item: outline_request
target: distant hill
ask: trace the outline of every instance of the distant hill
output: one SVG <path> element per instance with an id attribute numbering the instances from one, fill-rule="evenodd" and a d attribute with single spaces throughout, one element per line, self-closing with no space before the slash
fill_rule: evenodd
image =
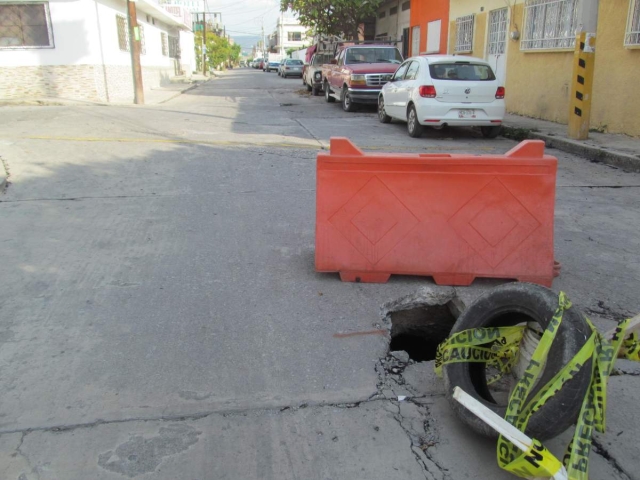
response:
<path id="1" fill-rule="evenodd" d="M 240 45 L 242 49 L 243 53 L 250 55 L 253 46 L 257 44 L 260 40 L 260 36 L 246 35 L 231 35 L 231 36 L 235 43 Z"/>

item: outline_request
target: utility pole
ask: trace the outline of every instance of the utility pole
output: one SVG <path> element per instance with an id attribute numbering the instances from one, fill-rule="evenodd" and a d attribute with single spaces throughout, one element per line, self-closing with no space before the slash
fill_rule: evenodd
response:
<path id="1" fill-rule="evenodd" d="M 203 11 L 203 19 L 202 42 L 202 72 L 205 77 L 207 75 L 206 60 L 206 13 L 207 12 Z"/>
<path id="2" fill-rule="evenodd" d="M 128 23 L 130 52 L 132 68 L 132 74 L 134 86 L 134 104 L 144 104 L 144 96 L 142 74 L 140 61 L 141 45 L 140 29 L 137 22 L 137 14 L 135 0 L 127 0 L 127 15 Z"/>

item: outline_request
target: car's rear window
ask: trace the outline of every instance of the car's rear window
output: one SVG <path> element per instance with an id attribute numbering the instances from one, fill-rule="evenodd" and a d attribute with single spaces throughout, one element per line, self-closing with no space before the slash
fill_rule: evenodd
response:
<path id="1" fill-rule="evenodd" d="M 393 47 L 361 47 L 348 49 L 346 53 L 345 64 L 372 63 L 393 63 L 398 64 L 402 63 L 403 59 L 397 48 Z"/>
<path id="2" fill-rule="evenodd" d="M 315 65 L 321 65 L 330 63 L 330 62 L 333 57 L 332 55 L 328 54 L 316 54 L 314 58 L 313 63 Z"/>
<path id="3" fill-rule="evenodd" d="M 301 60 L 297 60 L 293 59 L 292 60 L 288 60 L 285 62 L 289 65 L 303 65 L 303 62 Z"/>
<path id="4" fill-rule="evenodd" d="M 437 63 L 429 65 L 430 74 L 433 79 L 443 80 L 474 81 L 491 81 L 496 79 L 492 70 L 488 65 L 463 62 L 457 63 Z"/>

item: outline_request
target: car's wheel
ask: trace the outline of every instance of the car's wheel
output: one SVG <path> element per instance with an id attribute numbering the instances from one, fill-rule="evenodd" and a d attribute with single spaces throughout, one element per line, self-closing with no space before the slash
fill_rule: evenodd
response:
<path id="1" fill-rule="evenodd" d="M 351 112 L 355 111 L 356 106 L 355 104 L 351 99 L 350 95 L 346 86 L 343 86 L 343 88 L 341 96 L 341 101 L 342 109 L 346 112 Z"/>
<path id="2" fill-rule="evenodd" d="M 558 306 L 558 294 L 547 288 L 537 285 L 525 283 L 509 283 L 490 290 L 473 302 L 460 316 L 451 330 L 451 335 L 469 329 L 508 326 L 529 322 L 537 323 L 543 330 L 547 328 Z M 576 421 L 590 383 L 591 371 L 591 359 L 582 366 L 579 372 L 541 406 L 531 417 L 525 432 L 530 436 L 540 440 L 550 439 L 562 433 Z M 473 430 L 485 436 L 494 438 L 498 435 L 493 429 L 452 398 L 454 388 L 458 386 L 501 417 L 505 417 L 507 401 L 497 402 L 487 386 L 487 369 L 484 363 L 463 362 L 444 364 L 443 370 L 446 392 L 450 404 L 459 418 Z M 535 396 L 579 351 L 591 334 L 590 328 L 576 307 L 564 311 L 562 321 L 549 351 L 538 382 L 531 391 L 529 398 Z"/>
<path id="3" fill-rule="evenodd" d="M 424 130 L 423 126 L 419 123 L 416 110 L 414 105 L 410 105 L 408 113 L 407 124 L 408 133 L 412 138 L 418 138 L 422 136 Z"/>
<path id="4" fill-rule="evenodd" d="M 497 137 L 500 133 L 502 128 L 501 126 L 482 126 L 481 128 L 481 132 L 483 136 L 483 137 L 492 139 Z"/>
<path id="5" fill-rule="evenodd" d="M 330 88 L 328 82 L 325 82 L 324 85 L 324 89 L 325 101 L 328 103 L 334 103 L 335 101 L 335 99 L 332 95 L 331 97 Z"/>
<path id="6" fill-rule="evenodd" d="M 390 123 L 392 119 L 389 115 L 386 114 L 384 103 L 384 98 L 381 94 L 379 97 L 378 104 L 378 117 L 380 122 L 383 123 Z"/>

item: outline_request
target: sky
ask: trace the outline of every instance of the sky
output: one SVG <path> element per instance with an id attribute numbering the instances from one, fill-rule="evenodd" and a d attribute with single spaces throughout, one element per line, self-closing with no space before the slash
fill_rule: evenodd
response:
<path id="1" fill-rule="evenodd" d="M 279 14 L 280 0 L 203 0 L 206 1 L 208 12 L 222 12 L 222 23 L 226 27 L 226 31 L 232 38 L 244 35 L 256 35 L 260 36 L 263 24 L 265 35 L 269 35 L 274 31 Z"/>

